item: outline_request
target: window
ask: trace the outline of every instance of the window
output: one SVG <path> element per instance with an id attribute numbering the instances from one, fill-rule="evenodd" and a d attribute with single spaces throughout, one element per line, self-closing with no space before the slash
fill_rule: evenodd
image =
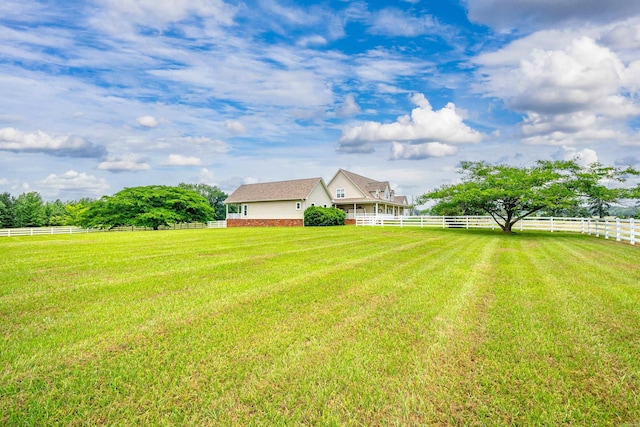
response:
<path id="1" fill-rule="evenodd" d="M 248 216 L 248 206 L 249 205 L 245 204 L 243 206 L 243 216 Z"/>
<path id="2" fill-rule="evenodd" d="M 301 202 L 296 202 L 296 210 L 301 210 Z"/>
<path id="3" fill-rule="evenodd" d="M 345 189 L 343 188 L 340 188 L 336 189 L 336 199 L 345 198 Z"/>

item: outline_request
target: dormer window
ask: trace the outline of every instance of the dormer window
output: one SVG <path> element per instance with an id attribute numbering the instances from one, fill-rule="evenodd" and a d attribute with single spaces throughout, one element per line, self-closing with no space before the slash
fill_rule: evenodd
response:
<path id="1" fill-rule="evenodd" d="M 376 189 L 375 198 L 379 198 L 379 189 Z"/>
<path id="2" fill-rule="evenodd" d="M 385 190 L 385 200 L 389 200 L 389 191 L 387 190 Z"/>

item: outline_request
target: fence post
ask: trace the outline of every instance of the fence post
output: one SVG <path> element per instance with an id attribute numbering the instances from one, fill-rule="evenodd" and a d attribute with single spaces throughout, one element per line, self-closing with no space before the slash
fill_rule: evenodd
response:
<path id="1" fill-rule="evenodd" d="M 630 220 L 630 244 L 635 245 L 635 231 L 634 220 L 632 217 Z"/>
<path id="2" fill-rule="evenodd" d="M 595 237 L 599 237 L 600 236 L 599 229 L 599 220 L 597 219 L 594 220 L 595 224 Z"/>
<path id="3" fill-rule="evenodd" d="M 400 221 L 400 228 L 404 227 L 403 226 L 403 223 L 402 216 L 399 217 Z"/>
<path id="4" fill-rule="evenodd" d="M 620 225 L 620 221 L 619 218 L 616 218 L 616 241 L 618 241 L 618 243 L 621 239 Z"/>
<path id="5" fill-rule="evenodd" d="M 605 239 L 609 239 L 609 227 L 608 229 L 609 223 L 608 219 L 605 219 Z"/>
<path id="6" fill-rule="evenodd" d="M 585 230 L 584 232 L 584 218 L 581 218 L 581 234 L 584 234 Z"/>
<path id="7" fill-rule="evenodd" d="M 554 219 L 552 216 L 550 219 L 550 232 L 553 233 L 554 231 Z"/>
<path id="8" fill-rule="evenodd" d="M 420 228 L 423 228 L 424 215 L 423 217 L 421 214 L 420 219 Z"/>
<path id="9" fill-rule="evenodd" d="M 467 216 L 465 216 L 466 224 L 466 229 L 469 229 L 469 217 Z"/>
<path id="10" fill-rule="evenodd" d="M 444 230 L 445 226 L 445 216 L 442 216 L 442 227 Z"/>

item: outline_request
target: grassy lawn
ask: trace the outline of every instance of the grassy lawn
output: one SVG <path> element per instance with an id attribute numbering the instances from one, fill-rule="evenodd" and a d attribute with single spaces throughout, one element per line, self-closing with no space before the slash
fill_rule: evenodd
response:
<path id="1" fill-rule="evenodd" d="M 640 423 L 640 247 L 576 234 L 526 233 L 511 235 L 488 231 L 346 227 L 196 230 L 0 238 L 0 425 L 9 425 L 337 425 L 618 425 Z"/>

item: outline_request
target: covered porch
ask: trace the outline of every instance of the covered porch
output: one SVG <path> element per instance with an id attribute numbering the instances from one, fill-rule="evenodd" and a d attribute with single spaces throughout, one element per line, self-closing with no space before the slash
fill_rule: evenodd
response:
<path id="1" fill-rule="evenodd" d="M 346 219 L 355 221 L 356 215 L 377 216 L 383 215 L 396 216 L 404 216 L 409 214 L 409 207 L 405 205 L 401 205 L 393 203 L 380 201 L 372 202 L 369 201 L 365 202 L 357 202 L 356 201 L 347 203 L 343 202 L 334 204 L 334 206 L 346 212 Z"/>

